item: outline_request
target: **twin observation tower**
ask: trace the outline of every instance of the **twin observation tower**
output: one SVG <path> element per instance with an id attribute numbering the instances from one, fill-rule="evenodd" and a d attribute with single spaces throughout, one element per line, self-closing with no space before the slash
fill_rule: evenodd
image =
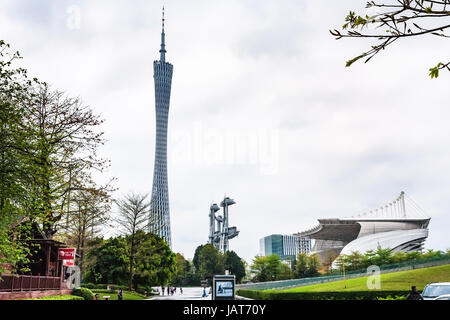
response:
<path id="1" fill-rule="evenodd" d="M 164 9 L 163 7 L 161 43 L 160 58 L 153 63 L 154 71 L 156 119 L 156 132 L 155 155 L 153 185 L 151 197 L 151 216 L 150 231 L 164 238 L 172 249 L 170 217 L 168 186 L 167 159 L 167 144 L 168 120 L 173 70 L 173 65 L 167 62 L 166 63 L 165 34 L 164 26 L 165 22 Z"/>

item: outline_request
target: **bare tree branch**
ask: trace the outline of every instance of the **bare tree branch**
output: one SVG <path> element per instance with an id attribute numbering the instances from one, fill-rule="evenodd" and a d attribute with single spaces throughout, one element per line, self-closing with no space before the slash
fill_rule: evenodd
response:
<path id="1" fill-rule="evenodd" d="M 450 28 L 449 17 L 450 19 L 450 0 L 384 0 L 389 3 L 381 3 L 374 1 L 367 1 L 366 8 L 377 8 L 381 11 L 372 16 L 360 16 L 351 10 L 345 19 L 345 23 L 342 27 L 343 32 L 336 29 L 329 31 L 337 40 L 344 38 L 371 38 L 379 40 L 379 43 L 371 46 L 371 49 L 347 61 L 346 66 L 348 67 L 360 59 L 365 58 L 365 64 L 372 59 L 372 58 L 397 40 L 426 35 L 432 35 L 444 38 L 450 38 L 450 34 L 447 33 Z M 431 78 L 438 77 L 440 69 L 449 69 L 448 64 L 440 63 L 435 67 L 430 69 L 430 74 Z M 369 30 L 369 26 L 375 27 Z"/>

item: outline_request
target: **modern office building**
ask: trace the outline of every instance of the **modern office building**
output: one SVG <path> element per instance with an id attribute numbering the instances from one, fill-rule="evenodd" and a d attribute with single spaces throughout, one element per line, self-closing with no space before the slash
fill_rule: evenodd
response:
<path id="1" fill-rule="evenodd" d="M 286 235 L 274 234 L 260 239 L 260 256 L 267 256 L 272 254 L 276 254 L 283 260 L 295 260 L 297 255 L 300 253 L 309 253 L 311 250 L 311 239 L 299 237 L 292 235 Z"/>
<path id="2" fill-rule="evenodd" d="M 309 230 L 297 233 L 296 236 L 315 239 L 315 243 L 312 251 L 318 254 L 324 265 L 328 265 L 340 254 L 349 254 L 356 251 L 361 253 L 365 253 L 369 250 L 375 250 L 379 247 L 386 249 L 390 249 L 394 252 L 400 251 L 404 252 L 421 251 L 423 247 L 424 242 L 428 236 L 428 226 L 431 218 L 427 216 L 419 206 L 402 191 L 400 196 L 392 202 L 377 209 L 355 216 L 347 218 L 339 218 L 319 219 L 319 225 Z M 408 201 L 404 201 L 407 197 Z"/>
<path id="3" fill-rule="evenodd" d="M 154 62 L 155 103 L 156 109 L 156 132 L 155 155 L 153 183 L 151 198 L 151 218 L 150 231 L 155 233 L 164 238 L 168 244 L 172 247 L 169 203 L 168 184 L 167 159 L 167 144 L 168 120 L 173 70 L 173 64 L 166 62 L 165 35 L 165 26 L 164 7 L 163 9 L 162 29 L 161 40 L 160 59 Z"/>

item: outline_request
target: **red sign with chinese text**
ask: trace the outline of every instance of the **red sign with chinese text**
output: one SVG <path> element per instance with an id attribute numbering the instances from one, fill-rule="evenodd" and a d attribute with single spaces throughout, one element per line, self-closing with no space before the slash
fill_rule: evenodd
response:
<path id="1" fill-rule="evenodd" d="M 58 252 L 58 259 L 61 260 L 74 260 L 75 258 L 76 249 L 72 248 L 60 248 Z"/>
<path id="2" fill-rule="evenodd" d="M 71 267 L 75 266 L 75 260 L 63 260 L 63 266 L 66 266 Z"/>

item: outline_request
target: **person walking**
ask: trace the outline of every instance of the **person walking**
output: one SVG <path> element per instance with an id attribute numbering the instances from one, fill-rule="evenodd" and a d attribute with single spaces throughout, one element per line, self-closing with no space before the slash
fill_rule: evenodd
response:
<path id="1" fill-rule="evenodd" d="M 183 294 L 183 289 L 184 288 L 180 287 L 180 294 Z"/>
<path id="2" fill-rule="evenodd" d="M 423 298 L 419 292 L 417 290 L 416 286 L 412 286 L 411 291 L 408 295 L 407 294 L 406 300 L 423 300 Z"/>
<path id="3" fill-rule="evenodd" d="M 205 286 L 203 289 L 202 299 L 203 297 L 207 297 L 206 288 Z"/>
<path id="4" fill-rule="evenodd" d="M 161 286 L 162 297 L 163 295 L 164 297 L 164 293 L 165 291 L 164 286 Z"/>
<path id="5" fill-rule="evenodd" d="M 118 296 L 118 300 L 123 300 L 123 290 L 121 289 L 119 289 Z"/>

